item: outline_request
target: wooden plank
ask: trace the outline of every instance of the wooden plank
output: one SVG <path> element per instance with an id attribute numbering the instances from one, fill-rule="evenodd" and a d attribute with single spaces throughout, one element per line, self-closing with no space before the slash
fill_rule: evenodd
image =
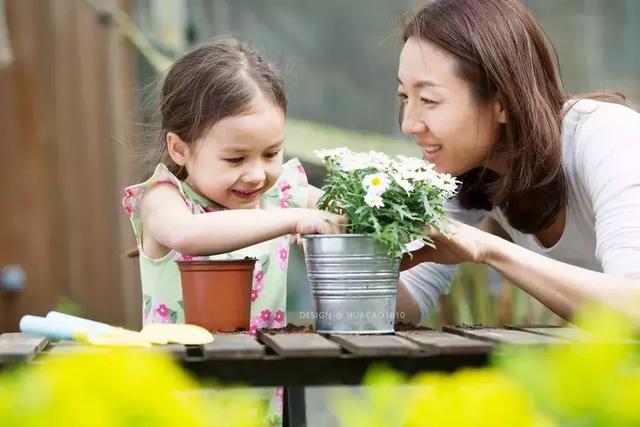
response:
<path id="1" fill-rule="evenodd" d="M 492 343 L 469 338 L 459 335 L 443 332 L 422 330 L 420 331 L 414 331 L 396 332 L 396 335 L 406 338 L 420 345 L 423 351 L 430 354 L 485 354 L 490 352 L 493 347 Z"/>
<path id="2" fill-rule="evenodd" d="M 406 339 L 396 335 L 358 335 L 336 334 L 329 334 L 329 339 L 336 342 L 351 353 L 358 356 L 395 356 L 419 354 L 421 351 L 420 346 Z"/>
<path id="3" fill-rule="evenodd" d="M 148 348 L 142 347 L 133 347 L 106 346 L 82 344 L 73 341 L 64 340 L 56 342 L 45 354 L 54 356 L 63 356 L 89 354 L 94 355 L 107 354 L 112 350 L 116 348 L 125 348 L 129 351 L 133 352 L 154 353 L 152 352 L 165 353 L 174 358 L 180 360 L 184 359 L 186 355 L 186 346 L 177 344 L 157 345 Z"/>
<path id="4" fill-rule="evenodd" d="M 223 358 L 246 359 L 258 359 L 263 357 L 265 353 L 265 348 L 252 336 L 245 334 L 214 334 L 214 341 L 203 346 L 203 354 L 205 358 Z"/>
<path id="5" fill-rule="evenodd" d="M 565 339 L 571 341 L 588 341 L 593 340 L 592 333 L 586 330 L 575 327 L 539 326 L 525 326 L 521 327 L 515 326 L 507 326 L 508 329 L 518 330 L 554 337 Z M 640 339 L 626 338 L 612 336 L 606 340 L 611 343 L 622 344 L 640 344 Z"/>
<path id="6" fill-rule="evenodd" d="M 540 326 L 519 326 L 507 325 L 506 329 L 518 330 L 542 335 L 566 339 L 572 341 L 580 341 L 588 339 L 588 334 L 586 331 L 573 327 Z"/>
<path id="7" fill-rule="evenodd" d="M 60 356 L 83 355 L 99 355 L 108 354 L 112 347 L 88 345 L 84 344 L 80 344 L 70 341 L 60 341 L 51 347 L 46 353 L 47 356 Z"/>
<path id="8" fill-rule="evenodd" d="M 258 338 L 272 349 L 279 355 L 290 357 L 326 357 L 339 356 L 341 353 L 341 347 L 336 343 L 327 339 L 320 335 L 315 333 L 265 333 L 259 330 Z"/>
<path id="9" fill-rule="evenodd" d="M 45 337 L 20 333 L 5 333 L 0 336 L 0 363 L 8 363 L 30 361 L 49 344 L 49 339 Z"/>
<path id="10" fill-rule="evenodd" d="M 444 331 L 464 336 L 470 338 L 483 340 L 501 344 L 524 345 L 529 345 L 533 346 L 538 345 L 567 344 L 570 341 L 560 338 L 542 335 L 524 331 L 499 328 L 471 328 L 449 327 L 443 327 Z"/>

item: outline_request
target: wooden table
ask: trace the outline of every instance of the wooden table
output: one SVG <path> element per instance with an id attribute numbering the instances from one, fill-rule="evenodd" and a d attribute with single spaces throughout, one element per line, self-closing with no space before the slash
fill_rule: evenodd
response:
<path id="1" fill-rule="evenodd" d="M 489 354 L 496 350 L 496 344 L 511 344 L 529 346 L 560 345 L 581 338 L 580 331 L 572 327 L 533 327 L 482 328 L 446 327 L 441 331 L 422 329 L 408 330 L 386 335 L 322 335 L 315 333 L 291 333 L 259 332 L 257 337 L 241 334 L 218 334 L 212 343 L 202 346 L 173 345 L 154 347 L 154 351 L 167 351 L 187 370 L 200 379 L 214 379 L 221 384 L 243 384 L 253 386 L 284 386 L 284 425 L 300 427 L 306 425 L 304 386 L 320 385 L 359 385 L 369 366 L 380 363 L 409 374 L 425 371 L 453 371 L 465 367 L 479 367 L 487 364 Z M 48 354 L 63 355 L 96 350 L 69 342 L 50 342 L 47 338 L 18 333 L 0 334 L 0 367 L 16 363 L 28 363 Z"/>

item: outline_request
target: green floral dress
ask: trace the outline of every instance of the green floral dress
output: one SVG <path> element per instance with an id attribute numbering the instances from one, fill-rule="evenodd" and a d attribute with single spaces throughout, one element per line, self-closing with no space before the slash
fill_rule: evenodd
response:
<path id="1" fill-rule="evenodd" d="M 145 254 L 141 244 L 144 231 L 140 218 L 139 203 L 145 191 L 158 183 L 169 183 L 176 186 L 193 215 L 225 209 L 219 205 L 199 195 L 185 183 L 173 175 L 164 164 L 159 164 L 151 178 L 144 182 L 126 188 L 123 206 L 126 213 L 130 217 L 140 254 L 139 259 L 143 298 L 143 323 L 185 323 L 180 276 L 176 260 L 216 259 L 254 257 L 258 259 L 254 272 L 251 297 L 252 301 L 249 333 L 255 335 L 257 330 L 263 328 L 278 328 L 286 326 L 286 283 L 289 252 L 292 236 L 283 236 L 225 254 L 210 256 L 192 256 L 172 250 L 162 258 L 154 259 Z M 262 195 L 255 209 L 282 209 L 307 206 L 309 191 L 305 172 L 298 159 L 292 159 L 283 165 L 282 173 L 275 185 Z M 265 398 L 269 401 L 268 424 L 274 426 L 282 425 L 283 388 L 265 389 Z"/>
<path id="2" fill-rule="evenodd" d="M 184 182 L 177 179 L 164 164 L 159 164 L 151 178 L 144 182 L 126 188 L 123 203 L 124 210 L 130 217 L 140 254 L 139 259 L 143 298 L 143 323 L 184 323 L 184 313 L 179 270 L 175 260 L 241 258 L 248 256 L 257 258 L 253 281 L 250 328 L 250 333 L 255 335 L 257 329 L 286 327 L 286 282 L 291 236 L 283 236 L 225 254 L 211 256 L 199 257 L 179 253 L 173 250 L 163 257 L 155 259 L 146 255 L 141 244 L 144 231 L 140 218 L 139 203 L 145 190 L 159 183 L 170 183 L 176 186 L 193 215 L 225 209 L 219 205 L 199 195 Z M 309 193 L 306 175 L 298 159 L 292 159 L 283 165 L 282 173 L 275 185 L 262 195 L 255 209 L 282 209 L 307 206 Z"/>

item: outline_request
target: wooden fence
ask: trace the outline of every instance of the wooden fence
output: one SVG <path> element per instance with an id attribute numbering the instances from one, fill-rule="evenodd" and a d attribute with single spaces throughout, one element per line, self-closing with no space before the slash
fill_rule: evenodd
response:
<path id="1" fill-rule="evenodd" d="M 133 170 L 126 145 L 135 137 L 133 106 L 134 100 L 133 51 L 111 23 L 108 13 L 98 13 L 82 0 L 5 0 L 6 32 L 13 60 L 0 66 L 0 169 L 3 173 L 0 183 L 2 207 L 0 211 L 0 269 L 12 264 L 25 271 L 25 281 L 21 291 L 0 291 L 0 331 L 16 330 L 21 314 L 41 314 L 55 308 L 65 297 L 77 304 L 87 316 L 100 320 L 135 327 L 140 324 L 140 290 L 135 262 L 122 255 L 133 242 L 130 226 L 120 207 L 122 188 L 133 180 Z M 106 11 L 115 6 L 127 9 L 127 0 L 108 0 L 100 2 Z"/>

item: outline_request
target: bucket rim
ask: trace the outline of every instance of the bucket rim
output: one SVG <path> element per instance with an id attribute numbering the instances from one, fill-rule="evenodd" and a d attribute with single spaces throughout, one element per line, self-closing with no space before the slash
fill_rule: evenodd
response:
<path id="1" fill-rule="evenodd" d="M 308 239 L 331 238 L 343 238 L 341 239 L 348 238 L 369 238 L 373 239 L 375 235 L 371 234 L 365 234 L 362 233 L 358 234 L 306 234 L 299 236 L 303 239 Z"/>

